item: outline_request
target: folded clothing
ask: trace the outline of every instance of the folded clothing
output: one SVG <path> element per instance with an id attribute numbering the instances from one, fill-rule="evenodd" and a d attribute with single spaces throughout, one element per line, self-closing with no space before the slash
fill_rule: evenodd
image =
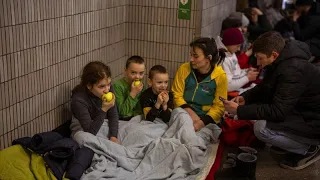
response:
<path id="1" fill-rule="evenodd" d="M 71 161 L 67 169 L 65 177 L 71 180 L 76 180 L 80 179 L 84 171 L 90 166 L 94 153 L 92 150 L 86 147 L 82 147 L 84 148 L 77 149 L 75 152 L 75 155 Z"/>
<path id="2" fill-rule="evenodd" d="M 62 137 L 59 133 L 55 132 L 45 132 L 37 134 L 32 137 L 25 137 L 17 139 L 12 142 L 13 145 L 20 144 L 25 148 L 29 149 L 38 154 L 42 155 L 45 162 L 50 169 L 58 180 L 62 179 L 64 174 L 68 168 L 69 174 L 71 174 L 70 177 L 76 177 L 71 179 L 79 179 L 85 170 L 91 163 L 93 155 L 93 151 L 87 148 L 80 148 L 76 141 L 70 138 L 66 138 Z"/>

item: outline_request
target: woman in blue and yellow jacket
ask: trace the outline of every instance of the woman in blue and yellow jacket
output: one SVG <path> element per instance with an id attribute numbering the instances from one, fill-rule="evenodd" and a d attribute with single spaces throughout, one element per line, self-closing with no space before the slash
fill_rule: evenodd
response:
<path id="1" fill-rule="evenodd" d="M 175 107 L 180 107 L 186 110 L 194 121 L 194 129 L 197 131 L 209 123 L 213 123 L 219 125 L 221 119 L 224 114 L 224 106 L 219 97 L 226 99 L 227 97 L 227 78 L 226 74 L 220 65 L 223 61 L 225 57 L 225 52 L 222 48 L 218 50 L 214 38 L 201 38 L 190 43 L 190 62 L 185 63 L 180 66 L 175 76 L 172 86 L 172 90 L 174 97 L 174 103 Z"/>

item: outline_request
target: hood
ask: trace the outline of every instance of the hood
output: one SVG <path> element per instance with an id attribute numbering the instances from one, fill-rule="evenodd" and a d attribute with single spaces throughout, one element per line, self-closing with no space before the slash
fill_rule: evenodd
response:
<path id="1" fill-rule="evenodd" d="M 226 56 L 229 57 L 233 55 L 228 51 L 228 50 L 224 44 L 223 45 L 222 38 L 219 36 L 218 35 L 215 39 L 216 44 L 218 49 L 224 49 L 228 52 L 226 52 Z"/>
<path id="2" fill-rule="evenodd" d="M 280 54 L 280 55 L 277 59 L 273 64 L 276 64 L 283 61 L 294 59 L 299 59 L 308 61 L 311 57 L 311 53 L 309 47 L 306 43 L 300 41 L 294 40 L 289 40 L 285 42 L 287 43 L 286 44 L 283 50 Z"/>

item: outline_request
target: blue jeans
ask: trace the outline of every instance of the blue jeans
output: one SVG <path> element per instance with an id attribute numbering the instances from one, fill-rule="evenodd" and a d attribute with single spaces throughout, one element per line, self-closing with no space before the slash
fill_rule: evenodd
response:
<path id="1" fill-rule="evenodd" d="M 287 151 L 290 152 L 298 154 L 305 155 L 308 151 L 311 145 L 319 145 L 320 141 L 318 140 L 310 139 L 308 138 L 295 135 L 288 132 L 272 130 L 266 127 L 267 121 L 263 120 L 259 120 L 255 122 L 254 127 L 254 133 L 255 135 L 259 140 L 277 147 Z M 273 122 L 269 122 L 267 123 L 271 123 Z"/>

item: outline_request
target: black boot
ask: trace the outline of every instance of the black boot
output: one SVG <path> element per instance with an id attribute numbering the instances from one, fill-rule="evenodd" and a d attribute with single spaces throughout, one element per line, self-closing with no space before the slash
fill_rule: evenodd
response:
<path id="1" fill-rule="evenodd" d="M 234 155 L 230 154 L 228 154 L 228 158 L 227 159 L 226 164 L 223 165 L 224 168 L 215 173 L 214 178 L 215 176 L 215 180 L 256 180 L 255 174 L 256 172 L 256 168 L 257 156 L 253 154 L 247 153 L 241 153 L 235 157 L 237 159 L 233 159 Z"/>
<path id="2" fill-rule="evenodd" d="M 258 156 L 247 153 L 240 153 L 237 157 L 236 167 L 233 169 L 235 169 L 235 173 L 237 177 L 248 178 L 251 180 L 255 180 L 256 179 L 255 175 L 256 173 L 256 169 L 257 157 Z"/>

